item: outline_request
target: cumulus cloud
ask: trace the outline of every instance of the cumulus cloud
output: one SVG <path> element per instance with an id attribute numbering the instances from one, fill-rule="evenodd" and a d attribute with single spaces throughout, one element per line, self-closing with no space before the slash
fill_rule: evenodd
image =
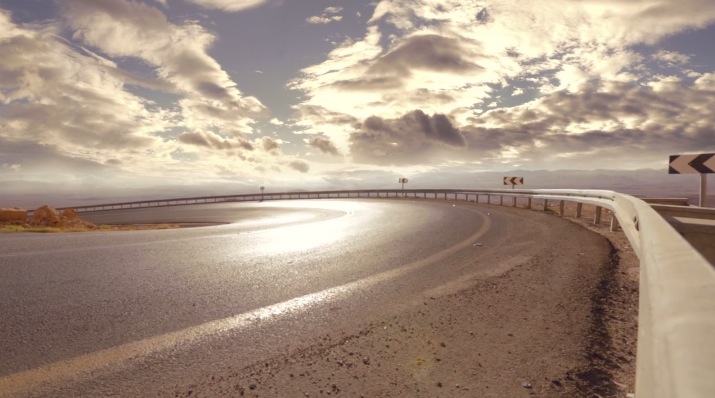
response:
<path id="1" fill-rule="evenodd" d="M 445 147 L 462 148 L 466 146 L 466 140 L 462 134 L 452 123 L 447 116 L 440 114 L 429 116 L 420 110 L 415 110 L 398 119 L 386 120 L 376 116 L 367 118 L 359 129 L 350 136 L 350 147 L 352 155 L 358 160 L 388 164 L 413 164 L 429 160 L 434 160 L 440 155 L 447 152 Z"/>
<path id="2" fill-rule="evenodd" d="M 280 143 L 276 140 L 270 137 L 265 136 L 260 139 L 261 148 L 266 152 L 270 153 L 274 155 L 280 155 Z"/>
<path id="3" fill-rule="evenodd" d="M 118 69 L 115 63 L 94 53 L 75 48 L 58 39 L 58 26 L 52 25 L 23 27 L 13 24 L 8 13 L 0 11 L 0 51 L 3 55 L 0 67 L 0 130 L 5 138 L 20 141 L 25 140 L 62 147 L 66 154 L 100 161 L 110 151 L 123 151 L 129 154 L 134 151 L 150 148 L 157 149 L 162 146 L 162 141 L 154 134 L 172 125 L 173 112 L 160 108 L 150 101 L 132 94 L 125 90 L 126 74 L 116 73 Z"/>
<path id="4" fill-rule="evenodd" d="M 335 15 L 339 13 L 344 9 L 341 7 L 327 7 L 321 15 L 317 16 L 311 16 L 305 20 L 310 24 L 328 24 L 332 22 L 336 22 L 342 20 L 342 15 Z"/>
<path id="5" fill-rule="evenodd" d="M 310 169 L 310 168 L 309 164 L 304 161 L 299 160 L 290 161 L 287 165 L 291 168 L 302 173 L 307 173 Z"/>
<path id="6" fill-rule="evenodd" d="M 157 68 L 157 75 L 173 85 L 185 95 L 181 105 L 191 128 L 205 129 L 220 125 L 237 130 L 245 130 L 247 119 L 264 116 L 266 109 L 256 98 L 243 95 L 229 76 L 207 52 L 215 37 L 196 23 L 190 22 L 178 25 L 169 22 L 161 11 L 149 5 L 121 0 L 72 0 L 65 5 L 65 15 L 74 32 L 75 37 L 113 57 L 135 57 Z"/>
<path id="7" fill-rule="evenodd" d="M 659 141 L 671 137 L 645 122 L 642 115 L 661 116 L 669 107 L 664 92 L 678 92 L 686 103 L 706 94 L 698 88 L 705 80 L 691 86 L 677 78 L 657 78 L 652 61 L 681 69 L 680 75 L 699 79 L 701 73 L 683 67 L 690 62 L 689 55 L 663 50 L 646 57 L 636 51 L 634 45 L 652 45 L 667 37 L 691 29 L 701 28 L 715 22 L 715 8 L 707 6 L 707 0 L 687 0 L 680 2 L 614 0 L 598 1 L 545 0 L 537 6 L 518 0 L 490 0 L 469 3 L 459 0 L 385 0 L 378 2 L 363 37 L 341 42 L 324 62 L 307 68 L 288 86 L 303 92 L 304 100 L 295 109 L 319 109 L 321 114 L 338 114 L 364 121 L 356 129 L 346 124 L 338 126 L 321 117 L 312 117 L 304 132 L 324 135 L 357 161 L 372 163 L 412 164 L 449 159 L 467 160 L 481 153 L 493 161 L 513 162 L 517 159 L 551 159 L 578 164 L 577 157 L 597 152 L 586 144 L 624 132 L 622 144 L 644 140 L 644 146 L 661 149 Z M 411 136 L 401 127 L 415 108 L 426 114 L 443 115 L 458 133 L 450 143 L 427 134 L 421 127 Z M 621 93 L 628 93 L 637 104 L 622 102 Z M 559 102 L 572 113 L 566 114 L 551 104 Z M 500 109 L 506 97 L 511 104 L 524 105 Z M 695 141 L 685 140 L 680 146 L 692 146 Z M 659 99 L 649 104 L 652 95 Z M 680 135 L 672 128 L 673 137 Z M 549 150 L 563 150 L 555 154 Z"/>
<path id="8" fill-rule="evenodd" d="M 212 9 L 216 9 L 231 12 L 238 12 L 258 7 L 269 2 L 271 0 L 185 0 L 187 1 L 206 8 Z"/>
<path id="9" fill-rule="evenodd" d="M 689 62 L 691 56 L 674 51 L 660 50 L 651 56 L 656 60 L 663 63 L 669 66 L 683 65 Z"/>
<path id="10" fill-rule="evenodd" d="M 323 136 L 316 136 L 310 138 L 308 142 L 310 146 L 319 149 L 323 153 L 338 156 L 339 152 L 337 148 L 333 142 L 327 137 Z"/>
<path id="11" fill-rule="evenodd" d="M 715 111 L 704 105 L 715 101 L 715 93 L 712 89 L 712 73 L 702 77 L 691 84 L 675 81 L 653 87 L 624 83 L 600 84 L 580 93 L 563 91 L 555 92 L 527 106 L 493 110 L 471 120 L 472 125 L 462 129 L 471 151 L 496 161 L 506 152 L 512 152 L 520 161 L 543 164 L 569 164 L 581 167 L 607 167 L 613 165 L 607 159 L 618 159 L 619 165 L 633 167 L 639 164 L 664 165 L 669 153 L 714 150 L 715 124 Z"/>
<path id="12" fill-rule="evenodd" d="M 241 149 L 239 150 L 251 151 L 255 149 L 251 143 L 243 139 L 236 138 L 230 139 L 221 136 L 211 131 L 195 131 L 191 132 L 185 132 L 179 135 L 178 140 L 183 143 L 207 148 L 211 149 L 224 151 Z"/>
<path id="13" fill-rule="evenodd" d="M 429 116 L 418 110 L 397 119 L 368 118 L 351 136 L 351 155 L 359 162 L 378 165 L 448 164 L 453 161 L 513 166 L 524 164 L 540 168 L 574 167 L 579 168 L 610 168 L 616 158 L 620 167 L 664 166 L 669 154 L 715 150 L 715 111 L 707 105 L 715 102 L 715 74 L 706 74 L 689 84 L 681 80 L 666 79 L 651 86 L 623 83 L 598 83 L 581 92 L 556 91 L 526 105 L 492 110 L 471 118 L 466 124 L 458 128 L 444 115 Z"/>

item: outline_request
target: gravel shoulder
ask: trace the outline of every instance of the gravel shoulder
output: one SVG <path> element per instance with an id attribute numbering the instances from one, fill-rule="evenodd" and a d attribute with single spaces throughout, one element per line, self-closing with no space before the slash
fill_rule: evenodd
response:
<path id="1" fill-rule="evenodd" d="M 459 288 L 426 293 L 422 301 L 400 314 L 368 322 L 358 330 L 330 334 L 262 362 L 212 376 L 204 382 L 178 386 L 159 395 L 166 396 L 318 397 L 335 395 L 355 397 L 623 397 L 634 390 L 638 292 L 638 261 L 622 232 L 610 232 L 607 225 L 592 226 L 592 213 L 584 206 L 584 218 L 577 220 L 552 214 L 530 214 L 529 217 L 542 217 L 552 230 L 543 247 L 526 262 L 496 273 L 473 278 Z M 500 211 L 522 213 L 527 210 L 499 207 Z"/>

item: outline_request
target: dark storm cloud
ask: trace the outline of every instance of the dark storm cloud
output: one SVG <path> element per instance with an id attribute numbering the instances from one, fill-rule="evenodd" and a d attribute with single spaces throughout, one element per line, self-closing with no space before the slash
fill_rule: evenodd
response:
<path id="1" fill-rule="evenodd" d="M 415 110 L 398 119 L 387 120 L 376 116 L 368 117 L 359 129 L 351 134 L 350 141 L 351 153 L 358 158 L 367 161 L 375 161 L 393 164 L 413 164 L 423 162 L 445 152 L 445 148 L 463 148 L 467 145 L 465 138 L 462 134 L 445 115 L 439 114 L 429 116 L 420 110 Z"/>
<path id="2" fill-rule="evenodd" d="M 319 149 L 323 153 L 338 156 L 339 152 L 337 148 L 334 144 L 328 137 L 322 136 L 316 136 L 309 139 L 309 146 Z"/>

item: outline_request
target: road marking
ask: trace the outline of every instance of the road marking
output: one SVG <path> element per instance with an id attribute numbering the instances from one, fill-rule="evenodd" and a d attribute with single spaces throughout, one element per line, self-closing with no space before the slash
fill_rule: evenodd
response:
<path id="1" fill-rule="evenodd" d="M 250 311 L 230 317 L 133 342 L 45 365 L 32 369 L 0 377 L 0 392 L 4 395 L 13 395 L 52 383 L 81 380 L 87 378 L 97 377 L 99 372 L 106 373 L 115 372 L 142 361 L 152 355 L 169 350 L 180 350 L 200 340 L 246 329 L 257 322 L 276 321 L 281 315 L 309 310 L 312 305 L 334 298 L 339 295 L 368 288 L 374 285 L 392 280 L 434 263 L 462 250 L 468 248 L 491 229 L 491 219 L 478 210 L 460 206 L 460 209 L 471 211 L 479 215 L 483 223 L 477 231 L 456 245 L 418 261 L 355 281 L 335 287 Z"/>

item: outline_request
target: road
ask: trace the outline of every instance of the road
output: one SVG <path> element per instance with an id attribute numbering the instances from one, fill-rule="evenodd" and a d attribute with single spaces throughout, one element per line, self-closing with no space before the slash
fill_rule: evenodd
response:
<path id="1" fill-rule="evenodd" d="M 475 275 L 486 274 L 525 261 L 541 243 L 539 231 L 527 235 L 517 215 L 471 206 L 408 200 L 340 200 L 232 203 L 104 212 L 84 218 L 98 222 L 228 222 L 224 225 L 170 230 L 60 234 L 0 234 L 0 396 L 92 396 L 118 392 L 123 396 L 149 395 L 232 369 L 240 368 L 301 347 L 328 333 L 349 330 L 415 306 L 431 293 L 455 290 Z"/>

